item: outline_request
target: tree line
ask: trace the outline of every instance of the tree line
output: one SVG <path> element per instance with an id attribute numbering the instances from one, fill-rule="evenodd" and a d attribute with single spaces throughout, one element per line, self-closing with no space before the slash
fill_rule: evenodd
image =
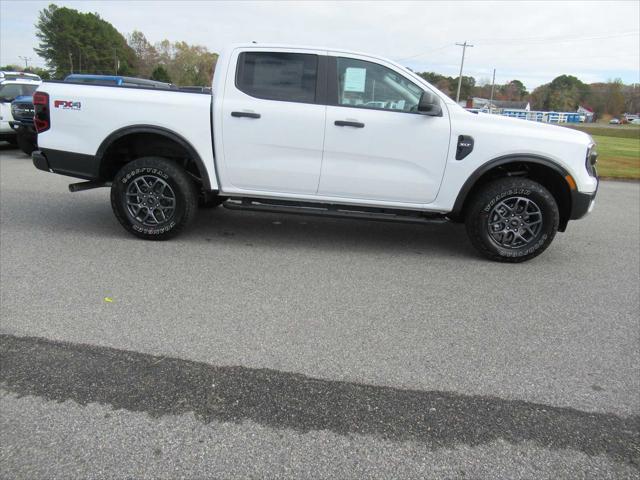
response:
<path id="1" fill-rule="evenodd" d="M 626 85 L 619 79 L 603 82 L 587 84 L 572 75 L 560 75 L 547 84 L 539 86 L 530 93 L 520 80 L 515 79 L 503 84 L 496 84 L 493 88 L 493 100 L 498 100 L 528 102 L 532 110 L 555 111 L 575 111 L 578 106 L 588 107 L 598 115 L 608 114 L 613 115 L 619 115 L 625 112 L 640 112 L 640 84 L 634 84 Z M 462 76 L 460 99 L 463 101 L 470 97 L 491 98 L 492 84 L 487 80 L 483 80 L 481 85 L 476 85 L 476 80 L 472 77 Z M 452 98 L 456 96 L 458 81 L 458 77 L 449 77 L 433 72 L 415 72 L 420 76 Z"/>
<path id="2" fill-rule="evenodd" d="M 39 44 L 35 52 L 46 61 L 48 68 L 35 68 L 27 69 L 45 78 L 62 79 L 71 73 L 112 74 L 136 76 L 172 83 L 182 86 L 190 85 L 205 86 L 210 85 L 218 54 L 200 45 L 190 45 L 182 41 L 172 42 L 166 39 L 152 45 L 142 32 L 136 30 L 125 37 L 108 22 L 95 13 L 83 13 L 76 10 L 51 4 L 39 12 L 36 30 Z M 618 115 L 624 112 L 640 112 L 640 84 L 625 85 L 619 80 L 588 84 L 571 75 L 562 75 L 529 92 L 520 80 L 514 79 L 504 84 L 494 85 L 494 100 L 527 101 L 533 110 L 574 111 L 580 105 L 588 107 L 598 114 Z M 478 85 L 473 77 L 462 76 L 460 100 L 465 100 L 469 97 L 490 98 L 492 85 L 488 80 L 480 81 Z M 433 72 L 415 72 L 450 97 L 455 98 L 459 77 L 449 77 Z M 17 66 L 9 65 L 1 68 L 21 70 Z"/>
<path id="3" fill-rule="evenodd" d="M 185 42 L 164 40 L 153 45 L 147 40 L 142 32 L 134 31 L 126 37 L 96 13 L 83 13 L 73 9 L 52 4 L 40 11 L 36 25 L 36 35 L 40 43 L 35 49 L 36 53 L 45 60 L 48 69 L 36 68 L 26 69 L 46 79 L 62 79 L 71 73 L 135 76 L 182 85 L 209 86 L 218 54 L 211 52 L 204 46 L 190 45 Z M 13 65 L 8 65 L 0 68 L 7 69 L 26 70 Z"/>

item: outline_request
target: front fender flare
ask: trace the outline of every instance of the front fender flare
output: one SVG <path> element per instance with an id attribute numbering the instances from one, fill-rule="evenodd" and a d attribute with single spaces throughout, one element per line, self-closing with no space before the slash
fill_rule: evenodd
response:
<path id="1" fill-rule="evenodd" d="M 465 202 L 469 194 L 479 179 L 487 172 L 499 166 L 517 162 L 532 163 L 548 167 L 554 170 L 564 178 L 569 174 L 565 169 L 547 157 L 529 154 L 511 154 L 496 158 L 482 165 L 475 170 L 464 183 L 457 196 L 451 214 L 451 218 L 459 218 L 462 214 Z"/>

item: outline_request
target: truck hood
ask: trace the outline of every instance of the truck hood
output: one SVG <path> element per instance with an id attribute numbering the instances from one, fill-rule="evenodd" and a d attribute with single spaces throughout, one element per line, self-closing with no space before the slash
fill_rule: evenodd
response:
<path id="1" fill-rule="evenodd" d="M 473 117 L 477 117 L 474 123 L 479 127 L 484 127 L 494 130 L 498 129 L 511 134 L 528 137 L 536 137 L 578 144 L 586 146 L 594 142 L 590 135 L 584 132 L 563 126 L 513 118 L 500 115 L 481 113 L 475 114 L 467 112 Z"/>
<path id="2" fill-rule="evenodd" d="M 22 95 L 17 97 L 11 102 L 14 103 L 33 103 L 33 96 L 31 95 Z"/>

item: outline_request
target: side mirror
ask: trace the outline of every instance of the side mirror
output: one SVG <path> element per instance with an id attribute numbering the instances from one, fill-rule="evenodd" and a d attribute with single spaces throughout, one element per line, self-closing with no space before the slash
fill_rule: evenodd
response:
<path id="1" fill-rule="evenodd" d="M 428 92 L 423 92 L 420 99 L 417 110 L 418 110 L 418 113 L 429 116 L 442 116 L 442 109 L 439 102 L 438 98 L 434 95 Z"/>

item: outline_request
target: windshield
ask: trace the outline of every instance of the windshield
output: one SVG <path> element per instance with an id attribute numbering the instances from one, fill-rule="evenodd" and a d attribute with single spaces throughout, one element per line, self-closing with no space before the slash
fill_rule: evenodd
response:
<path id="1" fill-rule="evenodd" d="M 0 86 L 0 101 L 7 102 L 13 101 L 16 97 L 24 95 L 32 95 L 37 89 L 38 85 L 26 84 L 12 84 L 5 84 Z"/>

